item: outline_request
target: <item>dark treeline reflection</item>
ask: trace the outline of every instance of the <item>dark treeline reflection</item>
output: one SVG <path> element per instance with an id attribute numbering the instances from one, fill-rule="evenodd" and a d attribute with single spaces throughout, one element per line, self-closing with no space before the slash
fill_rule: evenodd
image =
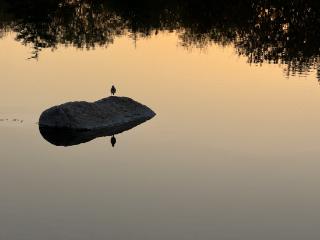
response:
<path id="1" fill-rule="evenodd" d="M 320 80 L 319 54 L 320 48 L 320 1 L 314 0 L 210 0 L 90 0 L 0 0 L 0 37 L 11 30 L 17 34 L 16 39 L 24 44 L 32 44 L 35 50 L 33 57 L 38 57 L 39 51 L 43 48 L 56 48 L 60 45 L 72 46 L 89 49 L 99 46 L 106 46 L 114 41 L 115 37 L 126 34 L 135 39 L 146 37 L 156 34 L 160 31 L 174 31 L 179 35 L 180 43 L 187 48 L 203 48 L 214 43 L 223 46 L 234 44 L 237 54 L 247 57 L 249 64 L 273 63 L 286 65 L 287 74 L 305 73 L 314 69 L 318 69 L 318 76 Z"/>

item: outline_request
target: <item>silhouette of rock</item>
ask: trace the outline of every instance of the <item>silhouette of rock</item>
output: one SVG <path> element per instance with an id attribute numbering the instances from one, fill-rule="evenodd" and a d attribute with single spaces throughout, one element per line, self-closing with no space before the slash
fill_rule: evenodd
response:
<path id="1" fill-rule="evenodd" d="M 40 117 L 39 122 L 40 128 L 56 128 L 74 130 L 103 130 L 106 132 L 112 132 L 113 134 L 119 129 L 131 127 L 155 117 L 155 113 L 148 107 L 126 97 L 116 97 L 112 96 L 92 103 L 81 101 L 83 102 L 70 102 L 57 106 L 55 106 L 43 112 Z"/>

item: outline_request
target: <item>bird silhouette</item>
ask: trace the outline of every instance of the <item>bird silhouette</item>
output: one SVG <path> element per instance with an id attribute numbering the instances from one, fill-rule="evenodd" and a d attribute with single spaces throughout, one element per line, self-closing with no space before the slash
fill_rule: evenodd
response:
<path id="1" fill-rule="evenodd" d="M 116 91 L 116 89 L 114 85 L 112 85 L 111 90 L 111 94 L 114 95 L 115 95 Z"/>
<path id="2" fill-rule="evenodd" d="M 115 147 L 116 141 L 116 139 L 114 135 L 111 137 L 111 143 L 112 147 Z"/>

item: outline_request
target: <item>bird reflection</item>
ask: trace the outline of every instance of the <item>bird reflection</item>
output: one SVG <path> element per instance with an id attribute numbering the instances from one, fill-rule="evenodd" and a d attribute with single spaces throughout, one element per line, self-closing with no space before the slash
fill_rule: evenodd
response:
<path id="1" fill-rule="evenodd" d="M 112 147 L 115 147 L 117 141 L 114 135 L 111 137 L 111 143 Z"/>

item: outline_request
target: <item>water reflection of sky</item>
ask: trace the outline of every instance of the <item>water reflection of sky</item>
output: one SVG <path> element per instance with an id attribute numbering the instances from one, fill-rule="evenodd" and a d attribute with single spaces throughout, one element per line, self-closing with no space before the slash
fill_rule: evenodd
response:
<path id="1" fill-rule="evenodd" d="M 8 34 L 0 42 L 0 60 L 1 77 L 0 100 L 0 118 L 25 120 L 22 124 L 0 122 L 0 210 L 0 238 L 21 240 L 92 239 L 167 239 L 171 240 L 218 239 L 282 239 L 298 240 L 320 238 L 317 225 L 320 214 L 319 173 L 319 111 L 320 93 L 315 71 L 303 77 L 297 76 L 286 78 L 283 70 L 276 65 L 265 64 L 260 67 L 253 67 L 247 64 L 247 58 L 237 56 L 233 47 L 208 46 L 205 52 L 194 50 L 188 51 L 176 43 L 180 41 L 175 33 L 160 33 L 155 36 L 140 39 L 135 43 L 127 36 L 118 37 L 108 48 L 98 47 L 92 52 L 61 46 L 54 51 L 44 48 L 38 61 L 27 61 L 33 48 L 23 46 L 14 40 L 15 34 Z M 117 86 L 118 94 L 131 97 L 151 107 L 158 115 L 153 120 L 117 136 L 117 145 L 113 149 L 108 138 L 98 138 L 90 142 L 70 148 L 62 148 L 51 145 L 42 139 L 36 123 L 43 110 L 60 103 L 76 100 L 94 101 L 107 95 L 112 84 Z"/>
<path id="2" fill-rule="evenodd" d="M 175 31 L 179 38 L 179 44 L 187 49 L 194 48 L 204 49 L 213 44 L 224 46 L 235 46 L 235 53 L 246 57 L 248 63 L 257 65 L 265 63 L 282 64 L 286 75 L 306 74 L 310 71 L 319 69 L 319 21 L 320 15 L 318 2 L 313 0 L 299 1 L 272 1 L 268 2 L 257 0 L 235 1 L 196 1 L 188 0 L 183 2 L 175 1 L 155 1 L 151 4 L 143 1 L 105 1 L 101 0 L 93 2 L 87 0 L 59 2 L 55 0 L 41 2 L 26 2 L 1 0 L 0 25 L 1 36 L 10 31 L 17 33 L 16 40 L 24 44 L 31 44 L 34 49 L 29 58 L 38 58 L 42 48 L 55 49 L 64 45 L 85 49 L 92 49 L 99 46 L 107 47 L 113 44 L 116 37 L 127 35 L 134 41 L 157 34 L 162 31 Z"/>

